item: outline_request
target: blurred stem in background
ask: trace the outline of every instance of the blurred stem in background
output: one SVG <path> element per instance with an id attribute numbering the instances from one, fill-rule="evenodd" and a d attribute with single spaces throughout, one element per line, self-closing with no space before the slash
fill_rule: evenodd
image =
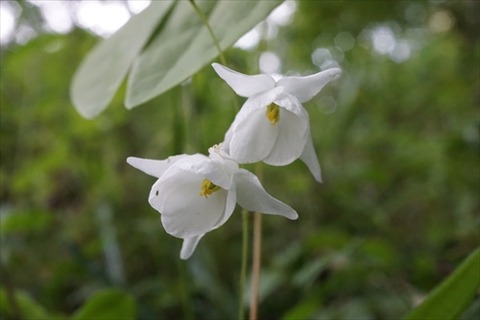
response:
<path id="1" fill-rule="evenodd" d="M 244 307 L 245 287 L 247 271 L 248 247 L 249 225 L 249 213 L 246 209 L 242 209 L 242 251 L 241 264 L 239 284 L 239 305 L 238 320 L 244 320 L 244 313 L 245 308 Z"/>
<path id="2" fill-rule="evenodd" d="M 252 280 L 250 300 L 250 320 L 256 320 L 258 315 L 259 289 L 260 281 L 261 259 L 261 247 L 262 233 L 261 229 L 262 225 L 262 214 L 255 211 L 253 221 L 253 247 L 252 276 Z"/>
<path id="3" fill-rule="evenodd" d="M 252 276 L 252 280 L 250 302 L 250 312 L 249 316 L 250 320 L 256 320 L 258 317 L 259 289 L 260 283 L 261 257 L 262 229 L 262 213 L 255 211 L 253 221 L 253 247 Z M 260 162 L 255 164 L 255 172 L 260 181 L 263 180 L 263 164 L 264 163 Z"/>
<path id="4" fill-rule="evenodd" d="M 12 319 L 22 319 L 22 317 L 17 299 L 15 292 L 15 287 L 11 280 L 12 279 L 9 273 L 6 269 L 6 266 L 4 266 L 3 262 L 0 261 L 0 273 L 2 276 L 2 281 L 5 287 L 6 299 L 10 305 L 12 317 Z"/>
<path id="5" fill-rule="evenodd" d="M 105 202 L 100 202 L 95 212 L 96 217 L 99 229 L 99 236 L 101 240 L 105 261 L 107 274 L 110 282 L 117 286 L 125 286 L 126 282 L 123 262 L 120 248 L 116 233 L 116 229 L 113 220 L 113 213 L 110 204 Z"/>

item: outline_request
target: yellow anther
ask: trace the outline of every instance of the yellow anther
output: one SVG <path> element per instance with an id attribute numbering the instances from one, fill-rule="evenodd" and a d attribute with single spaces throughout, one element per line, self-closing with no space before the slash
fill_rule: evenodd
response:
<path id="1" fill-rule="evenodd" d="M 266 114 L 267 118 L 270 122 L 272 125 L 278 122 L 279 121 L 280 113 L 279 106 L 274 103 L 271 103 L 271 104 L 267 106 L 267 109 Z"/>
<path id="2" fill-rule="evenodd" d="M 209 180 L 208 179 L 204 179 L 201 184 L 200 191 L 199 195 L 204 196 L 206 199 L 210 195 L 216 191 L 220 190 L 220 187 L 214 184 Z"/>

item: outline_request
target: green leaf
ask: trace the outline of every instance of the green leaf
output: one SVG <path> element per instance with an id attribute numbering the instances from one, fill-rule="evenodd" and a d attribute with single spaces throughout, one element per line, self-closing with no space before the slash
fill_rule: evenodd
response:
<path id="1" fill-rule="evenodd" d="M 409 314 L 405 320 L 418 319 L 424 320 L 429 319 L 457 319 L 460 315 L 470 304 L 480 286 L 480 248 L 477 248 L 452 274 L 437 287 L 434 290 L 427 299 Z"/>
<path id="2" fill-rule="evenodd" d="M 153 1 L 149 7 L 139 14 L 133 17 L 117 32 L 109 38 L 102 41 L 95 47 L 83 61 L 77 70 L 73 78 L 70 90 L 71 99 L 74 105 L 80 114 L 86 118 L 93 118 L 106 108 L 114 96 L 116 92 L 126 76 L 129 69 L 132 63 L 149 39 L 154 31 L 157 25 L 161 22 L 173 3 L 172 1 Z"/>
<path id="3" fill-rule="evenodd" d="M 164 27 L 147 48 L 135 62 L 127 83 L 126 106 L 130 109 L 159 95 L 190 77 L 219 54 L 207 29 L 189 1 L 181 1 L 174 9 Z M 244 34 L 265 18 L 281 1 L 199 1 L 198 5 L 207 17 L 222 50 L 231 46 Z"/>
<path id="4" fill-rule="evenodd" d="M 55 318 L 53 315 L 49 314 L 45 308 L 36 301 L 26 292 L 22 290 L 16 290 L 11 293 L 14 296 L 9 299 L 7 291 L 4 287 L 0 287 L 0 316 L 7 316 L 7 318 L 13 318 L 19 315 L 23 318 L 28 319 L 51 319 Z M 12 301 L 10 299 L 15 299 L 18 314 L 15 314 L 15 312 Z"/>
<path id="5" fill-rule="evenodd" d="M 114 289 L 106 289 L 97 293 L 92 297 L 73 315 L 72 319 L 77 320 L 89 320 L 94 319 L 98 320 L 103 319 L 135 319 L 136 307 L 133 298 L 125 292 Z"/>

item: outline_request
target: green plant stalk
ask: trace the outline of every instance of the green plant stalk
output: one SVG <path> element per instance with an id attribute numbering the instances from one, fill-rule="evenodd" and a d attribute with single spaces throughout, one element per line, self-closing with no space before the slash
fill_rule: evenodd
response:
<path id="1" fill-rule="evenodd" d="M 248 242 L 249 212 L 243 208 L 242 213 L 242 249 L 241 264 L 239 284 L 239 300 L 238 319 L 243 320 L 245 316 L 244 307 L 245 287 L 247 272 L 248 247 Z"/>
<path id="2" fill-rule="evenodd" d="M 222 64 L 226 66 L 227 65 L 226 60 L 226 59 L 220 46 L 219 40 L 218 39 L 215 35 L 215 34 L 208 21 L 208 19 L 203 12 L 198 6 L 195 2 L 194 0 L 189 0 L 193 7 L 196 12 L 200 18 L 207 29 L 219 53 L 219 57 Z M 236 112 L 237 110 L 238 112 L 239 108 L 238 103 L 235 96 L 234 92 L 232 92 L 233 105 Z"/>
<path id="3" fill-rule="evenodd" d="M 258 212 L 254 212 L 253 231 L 253 251 L 252 274 L 252 278 L 250 302 L 250 307 L 249 320 L 256 320 L 258 317 L 259 291 L 260 280 L 261 260 L 261 249 L 262 233 L 261 229 L 262 225 L 262 214 Z"/>
<path id="4" fill-rule="evenodd" d="M 198 6 L 195 2 L 194 0 L 189 0 L 198 15 L 207 29 L 219 53 L 220 61 L 221 59 L 222 64 L 226 65 L 226 60 L 224 56 L 218 40 L 213 31 L 209 23 L 207 18 L 203 12 Z"/>
<path id="5" fill-rule="evenodd" d="M 253 221 L 253 242 L 252 265 L 252 273 L 251 288 L 250 303 L 250 307 L 249 320 L 256 320 L 258 317 L 259 293 L 260 282 L 261 260 L 262 227 L 262 213 L 255 211 Z M 261 181 L 263 177 L 263 164 L 260 162 L 256 164 L 255 169 L 256 175 Z"/>

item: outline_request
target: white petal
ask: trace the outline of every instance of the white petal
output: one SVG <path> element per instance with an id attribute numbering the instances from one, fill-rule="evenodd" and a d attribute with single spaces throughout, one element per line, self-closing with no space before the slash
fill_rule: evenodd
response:
<path id="1" fill-rule="evenodd" d="M 229 189 L 232 183 L 232 173 L 230 170 L 226 170 L 231 167 L 224 168 L 224 163 L 221 161 L 215 161 L 208 157 L 204 155 L 200 154 L 196 154 L 184 158 L 177 162 L 175 166 L 191 173 L 200 175 L 208 179 L 217 185 L 225 189 Z"/>
<path id="2" fill-rule="evenodd" d="M 333 68 L 318 73 L 316 74 L 304 77 L 285 77 L 281 79 L 277 82 L 277 86 L 283 86 L 287 92 L 293 95 L 298 98 L 300 102 L 304 102 L 308 101 L 312 98 L 329 82 L 337 77 L 341 74 L 341 69 L 337 68 Z"/>
<path id="3" fill-rule="evenodd" d="M 228 191 L 223 189 L 214 192 L 207 197 L 200 195 L 201 185 L 204 177 L 187 172 L 174 166 L 167 171 L 164 176 L 157 181 L 152 188 L 149 201 L 153 207 L 161 212 L 161 217 L 162 223 L 167 233 L 180 238 L 186 238 L 196 236 L 207 232 L 218 226 L 218 222 L 222 220 L 225 214 L 231 215 L 231 212 L 225 212 L 227 200 Z"/>
<path id="4" fill-rule="evenodd" d="M 228 129 L 226 133 L 225 132 L 224 140 L 221 147 L 221 151 L 225 153 L 230 157 L 231 157 L 230 152 L 230 143 L 233 132 L 233 129 L 232 124 Z"/>
<path id="5" fill-rule="evenodd" d="M 312 174 L 316 180 L 317 181 L 321 183 L 322 181 L 321 174 L 321 170 L 317 155 L 316 154 L 310 132 L 310 129 L 308 129 L 307 140 L 305 147 L 300 158 L 307 166 Z"/>
<path id="6" fill-rule="evenodd" d="M 200 184 L 197 187 L 192 180 L 200 179 L 200 183 L 203 181 L 200 176 L 191 173 L 175 167 L 172 167 L 167 170 L 163 176 L 154 183 L 150 191 L 149 198 L 149 202 L 152 207 L 162 214 L 171 192 L 175 198 L 178 192 L 177 188 L 181 190 L 180 193 L 184 192 L 187 193 L 200 193 Z"/>
<path id="7" fill-rule="evenodd" d="M 167 233 L 182 238 L 189 237 L 208 232 L 219 227 L 219 221 L 227 221 L 223 219 L 225 212 L 227 196 L 228 191 L 221 189 L 210 195 L 206 198 L 197 194 L 188 198 L 184 195 L 183 197 L 173 197 L 169 199 L 165 207 L 165 211 L 161 216 L 162 223 Z M 233 211 L 228 214 L 231 215 Z"/>
<path id="8" fill-rule="evenodd" d="M 247 99 L 236 116 L 232 127 L 235 127 L 234 124 L 242 121 L 250 115 L 250 113 L 256 111 L 256 110 L 265 108 L 273 102 L 281 99 L 284 94 L 284 87 L 276 87 L 268 91 L 259 95 Z"/>
<path id="9" fill-rule="evenodd" d="M 203 234 L 200 235 L 195 236 L 187 238 L 186 237 L 183 241 L 182 246 L 180 253 L 180 258 L 184 260 L 190 258 L 194 251 L 200 239 L 205 235 Z"/>
<path id="10" fill-rule="evenodd" d="M 235 190 L 231 190 L 229 191 L 228 191 L 224 214 L 220 220 L 212 227 L 212 230 L 218 228 L 224 224 L 231 216 L 232 215 L 236 205 L 237 200 L 236 196 L 236 192 Z"/>
<path id="11" fill-rule="evenodd" d="M 265 190 L 256 176 L 245 169 L 240 169 L 235 176 L 235 180 L 237 188 L 237 203 L 246 210 L 259 212 L 267 214 L 273 214 L 280 215 L 293 220 L 298 218 L 297 212 L 289 206 L 270 196 Z"/>
<path id="12" fill-rule="evenodd" d="M 228 176 L 228 183 L 222 184 L 217 184 L 228 190 L 229 190 L 233 182 L 233 174 L 237 171 L 239 167 L 238 163 L 233 160 L 228 153 L 222 150 L 222 144 L 209 148 L 209 158 L 215 163 L 217 167 L 217 171 L 221 170 L 222 173 L 215 172 L 214 174 L 219 176 L 224 177 L 224 175 Z"/>
<path id="13" fill-rule="evenodd" d="M 179 160 L 187 156 L 188 155 L 178 155 L 176 156 L 171 156 L 164 160 L 157 160 L 145 159 L 134 157 L 128 157 L 126 162 L 135 168 L 140 170 L 147 174 L 158 178 L 172 165 Z"/>
<path id="14" fill-rule="evenodd" d="M 274 79 L 270 76 L 266 74 L 252 75 L 246 75 L 230 69 L 224 66 L 217 63 L 213 63 L 212 66 L 220 77 L 239 95 L 243 97 L 250 97 L 257 94 L 264 92 L 275 87 L 275 83 Z"/>
<path id="15" fill-rule="evenodd" d="M 249 117 L 238 123 L 233 131 L 230 143 L 230 154 L 233 159 L 239 163 L 251 163 L 261 161 L 266 158 L 271 151 L 278 134 L 278 126 L 271 124 L 266 115 L 266 108 L 262 108 L 250 113 Z"/>
<path id="16" fill-rule="evenodd" d="M 286 109 L 299 117 L 308 121 L 309 118 L 308 113 L 302 105 L 300 101 L 294 96 L 290 94 L 286 93 L 277 96 L 273 102 L 279 106 Z"/>
<path id="17" fill-rule="evenodd" d="M 265 163 L 276 166 L 287 165 L 300 157 L 307 141 L 307 136 L 306 134 L 308 126 L 308 119 L 301 118 L 289 111 L 283 108 L 280 108 L 280 116 L 279 121 L 274 125 L 278 127 L 278 134 L 275 143 L 267 157 L 264 160 Z"/>

